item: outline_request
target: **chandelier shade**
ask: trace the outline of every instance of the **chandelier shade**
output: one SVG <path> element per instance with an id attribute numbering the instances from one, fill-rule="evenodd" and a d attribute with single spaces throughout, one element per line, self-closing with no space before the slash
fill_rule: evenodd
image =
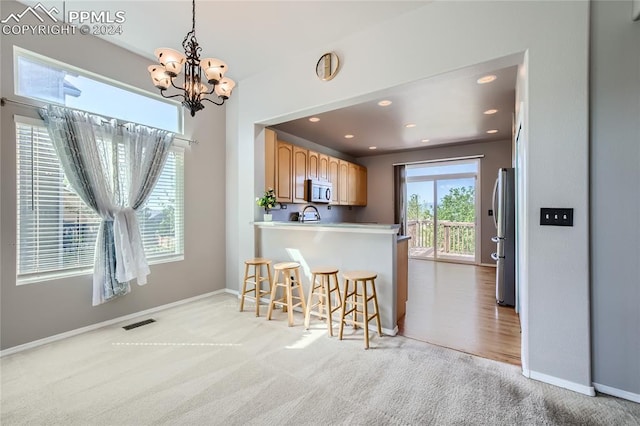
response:
<path id="1" fill-rule="evenodd" d="M 182 44 L 185 53 L 169 48 L 157 48 L 154 53 L 159 64 L 149 66 L 148 70 L 154 86 L 160 90 L 160 94 L 166 98 L 182 98 L 182 104 L 189 109 L 191 116 L 195 116 L 196 112 L 204 108 L 202 101 L 207 101 L 220 106 L 231 96 L 232 91 L 235 86 L 235 82 L 224 75 L 228 69 L 226 62 L 216 58 L 208 58 L 200 59 L 200 53 L 202 49 L 197 42 L 195 30 L 195 0 L 192 0 L 192 29 L 185 37 Z M 177 85 L 175 80 L 182 71 L 184 76 L 184 81 L 181 85 Z M 169 95 L 165 93 L 170 87 L 179 90 L 177 94 Z M 213 94 L 217 95 L 218 102 L 209 98 Z M 205 84 L 203 82 L 209 83 L 211 88 Z"/>

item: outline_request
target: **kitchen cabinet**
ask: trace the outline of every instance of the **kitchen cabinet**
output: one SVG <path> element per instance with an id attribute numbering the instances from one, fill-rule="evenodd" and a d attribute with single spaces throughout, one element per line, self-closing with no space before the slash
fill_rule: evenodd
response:
<path id="1" fill-rule="evenodd" d="M 281 141 L 277 141 L 276 159 L 275 166 L 275 183 L 276 201 L 283 203 L 293 203 L 293 145 Z"/>
<path id="2" fill-rule="evenodd" d="M 318 176 L 319 180 L 324 181 L 329 181 L 329 156 L 324 154 L 319 154 L 319 161 Z"/>
<path id="3" fill-rule="evenodd" d="M 356 191 L 355 204 L 359 206 L 367 206 L 367 171 L 366 167 L 359 165 L 357 169 L 356 182 Z"/>
<path id="4" fill-rule="evenodd" d="M 293 203 L 305 203 L 307 198 L 306 195 L 307 188 L 306 187 L 306 183 L 308 172 L 307 162 L 308 150 L 297 146 L 293 146 Z"/>
<path id="5" fill-rule="evenodd" d="M 340 204 L 339 199 L 339 164 L 340 160 L 334 157 L 328 157 L 328 179 L 332 186 L 332 193 L 331 204 Z"/>
<path id="6" fill-rule="evenodd" d="M 309 150 L 307 154 L 307 179 L 318 180 L 320 179 L 320 172 L 319 153 Z"/>
<path id="7" fill-rule="evenodd" d="M 277 139 L 277 135 L 272 129 L 265 129 L 265 189 L 274 188 L 277 202 L 282 203 L 307 203 L 307 179 L 330 182 L 332 186 L 331 204 L 336 205 L 363 206 L 367 205 L 367 169 L 359 165 L 327 155 L 305 149 Z"/>
<path id="8" fill-rule="evenodd" d="M 341 205 L 349 205 L 349 189 L 348 182 L 349 166 L 349 162 L 343 160 L 339 160 L 338 179 L 338 203 Z"/>

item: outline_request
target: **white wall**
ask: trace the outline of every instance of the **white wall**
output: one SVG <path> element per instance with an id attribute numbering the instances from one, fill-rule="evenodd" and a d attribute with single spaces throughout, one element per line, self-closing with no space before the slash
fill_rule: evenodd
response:
<path id="1" fill-rule="evenodd" d="M 529 323 L 530 368 L 539 378 L 587 393 L 591 391 L 589 317 L 588 226 L 588 111 L 587 96 L 589 5 L 587 1 L 514 2 L 436 2 L 317 50 L 301 53 L 280 64 L 278 68 L 242 81 L 229 108 L 227 165 L 228 169 L 227 204 L 238 214 L 227 216 L 228 235 L 227 280 L 229 288 L 237 288 L 242 260 L 254 255 L 254 233 L 250 225 L 255 211 L 253 205 L 257 192 L 253 175 L 245 172 L 253 169 L 255 138 L 254 123 L 272 124 L 327 109 L 354 103 L 368 93 L 506 56 L 528 54 L 528 159 L 527 215 L 532 218 L 528 225 L 528 247 L 524 255 L 528 263 Z M 575 212 L 573 228 L 540 227 L 536 219 L 540 208 L 552 206 L 574 207 Z M 343 68 L 335 79 L 327 83 L 316 79 L 312 70 L 318 58 L 325 50 L 335 50 L 342 58 Z"/>
<path id="2" fill-rule="evenodd" d="M 640 22 L 631 22 L 631 1 L 595 1 L 592 6 L 591 104 L 591 145 L 592 247 L 593 351 L 593 380 L 598 389 L 640 402 L 640 197 L 638 191 L 640 180 Z"/>
<path id="3" fill-rule="evenodd" d="M 225 109 L 209 106 L 194 119 L 185 118 L 186 136 L 197 139 L 200 143 L 186 150 L 185 157 L 185 261 L 152 265 L 148 284 L 143 287 L 133 285 L 132 294 L 92 308 L 91 275 L 16 286 L 16 255 L 15 251 L 16 221 L 15 134 L 13 120 L 13 114 L 37 117 L 35 109 L 8 104 L 1 109 L 2 143 L 0 151 L 1 182 L 0 239 L 2 249 L 0 280 L 1 290 L 1 348 L 6 349 L 20 344 L 216 290 L 225 287 L 224 235 L 225 209 L 221 199 L 225 186 L 224 133 Z M 149 61 L 103 40 L 89 36 L 1 36 L 1 96 L 13 99 L 13 44 L 18 46 L 151 92 L 155 92 L 146 70 Z M 2 0 L 0 16 L 22 11 L 25 7 L 18 3 Z"/>

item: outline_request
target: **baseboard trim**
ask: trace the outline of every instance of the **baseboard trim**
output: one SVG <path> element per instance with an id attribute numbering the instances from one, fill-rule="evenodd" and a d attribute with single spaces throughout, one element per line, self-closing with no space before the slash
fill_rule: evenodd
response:
<path id="1" fill-rule="evenodd" d="M 617 397 L 635 402 L 640 404 L 640 394 L 634 393 L 604 385 L 596 383 L 593 383 L 595 390 L 602 393 Z"/>
<path id="2" fill-rule="evenodd" d="M 225 289 L 222 289 L 167 304 L 112 319 L 58 334 L 16 346 L 0 351 L 0 358 L 50 343 L 92 331 L 121 322 L 147 315 L 195 301 L 213 296 L 218 294 L 225 293 Z"/>
<path id="3" fill-rule="evenodd" d="M 530 379 L 539 381 L 563 388 L 577 392 L 586 395 L 591 396 L 595 396 L 595 390 L 593 386 L 587 386 L 559 378 L 530 370 L 529 375 Z"/>
<path id="4" fill-rule="evenodd" d="M 480 263 L 480 266 L 483 266 L 496 268 L 496 264 L 492 264 Z"/>

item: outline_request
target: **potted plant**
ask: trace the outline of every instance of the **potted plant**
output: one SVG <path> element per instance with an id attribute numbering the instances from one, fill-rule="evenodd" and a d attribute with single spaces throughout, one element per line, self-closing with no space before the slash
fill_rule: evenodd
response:
<path id="1" fill-rule="evenodd" d="M 269 211 L 276 206 L 276 199 L 274 190 L 272 188 L 268 188 L 264 194 L 262 198 L 256 198 L 256 202 L 258 206 L 264 207 L 265 211 L 264 217 L 264 221 L 272 221 L 272 216 Z"/>

